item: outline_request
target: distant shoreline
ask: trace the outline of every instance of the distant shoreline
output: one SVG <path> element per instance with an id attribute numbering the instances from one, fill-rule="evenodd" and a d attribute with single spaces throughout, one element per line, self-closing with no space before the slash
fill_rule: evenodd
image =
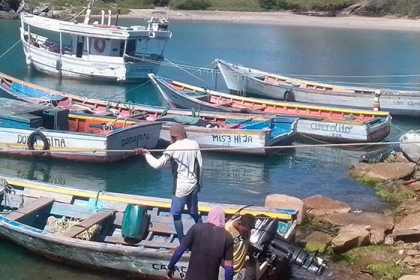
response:
<path id="1" fill-rule="evenodd" d="M 226 22 L 235 23 L 269 24 L 314 27 L 340 28 L 357 29 L 372 29 L 389 30 L 412 31 L 420 32 L 420 20 L 414 20 L 401 18 L 379 17 L 342 16 L 330 17 L 326 17 L 299 15 L 288 12 L 240 12 L 218 11 L 198 11 L 170 10 L 166 8 L 158 8 L 154 9 L 132 9 L 130 13 L 126 15 L 120 15 L 119 18 L 138 18 L 149 19 L 152 15 L 152 13 L 161 11 L 166 13 L 169 20 L 196 21 Z"/>

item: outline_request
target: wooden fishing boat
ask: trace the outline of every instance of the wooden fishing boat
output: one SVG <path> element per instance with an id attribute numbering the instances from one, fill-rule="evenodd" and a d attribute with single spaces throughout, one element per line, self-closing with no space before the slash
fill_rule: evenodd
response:
<path id="1" fill-rule="evenodd" d="M 10 77 L 0 73 L 0 95 L 5 97 L 19 99 L 38 104 L 40 103 L 68 109 L 72 112 L 79 112 L 97 115 L 107 115 L 125 119 L 155 121 L 164 121 L 160 136 L 161 140 L 166 144 L 170 142 L 169 128 L 172 121 L 182 123 L 185 127 L 189 138 L 197 141 L 201 148 L 214 148 L 226 152 L 257 154 L 263 155 L 277 151 L 277 147 L 291 144 L 297 136 L 297 117 L 270 117 L 253 114 L 233 114 L 229 113 L 223 114 L 216 112 L 208 112 L 185 110 L 179 110 L 160 107 L 118 102 L 110 102 L 86 98 L 45 88 Z"/>
<path id="2" fill-rule="evenodd" d="M 246 112 L 264 114 L 273 114 L 281 116 L 290 116 L 299 117 L 297 128 L 298 133 L 306 137 L 335 143 L 346 142 L 375 142 L 384 140 L 390 133 L 391 119 L 389 112 L 380 112 L 351 109 L 345 109 L 329 107 L 317 106 L 307 104 L 282 102 L 271 100 L 243 97 L 219 92 L 186 84 L 157 76 L 153 74 L 148 74 L 157 90 L 169 104 L 173 107 L 236 113 L 241 112 Z"/>
<path id="3" fill-rule="evenodd" d="M 5 154 L 32 156 L 91 162 L 109 162 L 123 159 L 134 154 L 134 148 L 154 148 L 158 142 L 162 123 L 156 122 L 135 122 L 127 123 L 127 121 L 114 118 L 95 116 L 83 114 L 69 114 L 69 110 L 41 105 L 33 104 L 18 100 L 4 98 L 0 98 L 0 151 Z"/>
<path id="4" fill-rule="evenodd" d="M 22 13 L 20 15 L 21 20 L 20 35 L 27 64 L 32 66 L 39 71 L 50 75 L 83 79 L 90 79 L 125 82 L 136 82 L 147 79 L 147 73 L 156 73 L 161 63 L 164 59 L 163 52 L 172 34 L 168 29 L 168 22 L 166 17 L 153 14 L 152 18 L 148 21 L 147 26 L 132 26 L 126 27 L 111 24 L 111 12 L 105 17 L 103 10 L 100 22 L 91 20 L 91 10 L 89 6 L 83 22 L 78 23 L 74 20 L 69 22 Z"/>
<path id="5" fill-rule="evenodd" d="M 234 64 L 222 60 L 216 59 L 217 66 L 221 73 L 229 90 L 233 93 L 241 95 L 255 95 L 271 99 L 276 99 L 309 103 L 324 105 L 330 105 L 342 107 L 351 107 L 372 110 L 380 110 L 387 111 L 393 115 L 411 116 L 415 117 L 420 116 L 420 92 L 369 88 L 347 87 L 304 80 L 299 79 L 266 72 L 259 70 Z"/>
<path id="6" fill-rule="evenodd" d="M 166 278 L 167 266 L 174 250 L 179 244 L 170 214 L 170 199 L 165 199 L 126 194 L 68 188 L 50 184 L 0 176 L 0 237 L 5 238 L 39 255 L 52 260 L 86 268 L 121 273 L 153 279 L 162 279 Z M 252 232 L 251 243 L 257 246 L 261 235 L 265 238 L 268 233 L 281 244 L 286 244 L 284 254 L 270 252 L 269 248 L 256 247 L 261 254 L 258 261 L 267 265 L 271 272 L 280 273 L 274 267 L 294 254 L 288 250 L 299 248 L 287 241 L 294 236 L 297 212 L 295 210 L 268 208 L 253 206 L 218 204 L 223 207 L 228 217 L 246 213 L 254 214 L 257 218 L 256 228 Z M 190 254 L 186 252 L 176 266 L 175 279 L 185 278 Z M 199 209 L 205 222 L 205 216 L 216 203 L 199 203 Z M 188 215 L 183 215 L 184 231 L 193 225 L 193 221 Z M 266 228 L 274 226 L 274 232 L 266 232 Z M 322 269 L 323 264 L 312 264 Z M 301 258 L 304 252 L 307 256 L 312 256 L 302 250 Z M 265 279 L 264 274 L 257 279 Z"/>

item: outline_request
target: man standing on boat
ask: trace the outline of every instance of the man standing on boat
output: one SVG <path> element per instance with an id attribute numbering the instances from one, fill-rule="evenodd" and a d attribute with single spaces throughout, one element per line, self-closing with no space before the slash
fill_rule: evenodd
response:
<path id="1" fill-rule="evenodd" d="M 196 223 L 202 223 L 201 217 L 198 211 L 198 193 L 202 187 L 202 158 L 199 145 L 196 141 L 188 139 L 185 129 L 181 124 L 173 123 L 170 128 L 171 144 L 165 150 L 160 158 L 155 158 L 150 152 L 145 149 L 135 149 L 136 154 L 140 154 L 144 155 L 149 165 L 157 169 L 162 167 L 170 162 L 172 172 L 174 179 L 171 206 L 170 212 L 173 216 L 175 229 L 180 243 L 184 237 L 183 225 L 181 215 L 184 210 L 185 205 L 187 205 L 188 212 L 192 217 Z"/>

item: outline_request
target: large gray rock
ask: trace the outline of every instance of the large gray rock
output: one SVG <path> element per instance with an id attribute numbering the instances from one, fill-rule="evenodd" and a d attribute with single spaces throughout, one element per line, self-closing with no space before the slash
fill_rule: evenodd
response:
<path id="1" fill-rule="evenodd" d="M 375 245 L 384 243 L 386 232 L 389 232 L 394 226 L 393 219 L 382 214 L 370 212 L 358 213 L 360 214 L 352 213 L 341 213 L 330 215 L 323 217 L 323 220 L 335 226 L 340 226 L 359 225 L 366 229 L 369 233 L 369 243 Z"/>
<path id="2" fill-rule="evenodd" d="M 417 132 L 417 131 L 410 130 L 410 131 L 400 137 L 399 141 L 401 142 L 400 147 L 402 151 L 406 156 L 408 158 L 413 161 L 413 162 L 418 163 L 420 159 L 420 146 L 416 143 L 420 143 L 420 136 Z"/>
<path id="3" fill-rule="evenodd" d="M 369 244 L 369 237 L 370 233 L 366 226 L 360 225 L 354 225 L 352 224 L 341 228 L 337 236 L 332 239 L 332 247 L 334 251 L 339 252 L 344 252 L 356 247 L 367 245 Z"/>
<path id="4" fill-rule="evenodd" d="M 377 180 L 382 180 L 386 181 L 400 179 L 407 177 L 412 174 L 413 174 L 416 169 L 417 165 L 414 163 L 403 163 L 396 162 L 392 163 L 379 163 L 373 164 L 373 166 L 370 170 L 365 176 L 366 177 Z"/>
<path id="5" fill-rule="evenodd" d="M 391 230 L 394 226 L 393 219 L 383 214 L 371 212 L 364 212 L 360 213 L 341 213 L 333 214 L 323 217 L 323 221 L 327 222 L 335 226 L 346 226 L 350 224 L 369 226 L 371 228 L 383 228 L 387 230 Z"/>
<path id="6" fill-rule="evenodd" d="M 274 208 L 280 208 L 297 210 L 298 211 L 297 218 L 297 225 L 301 224 L 304 217 L 306 213 L 305 211 L 304 204 L 302 200 L 298 198 L 290 196 L 278 194 L 274 194 L 272 195 L 268 195 L 266 198 L 265 203 L 265 207 Z"/>
<path id="7" fill-rule="evenodd" d="M 372 164 L 364 163 L 360 163 L 352 166 L 353 167 L 349 170 L 349 174 L 351 177 L 358 178 L 362 178 L 371 170 L 373 166 Z"/>
<path id="8" fill-rule="evenodd" d="M 403 212 L 407 215 L 411 215 L 420 212 L 420 204 L 417 200 L 413 199 L 405 202 L 397 207 L 397 211 L 402 212 Z"/>
<path id="9" fill-rule="evenodd" d="M 401 221 L 396 224 L 394 228 L 393 233 L 394 238 L 401 238 L 409 236 L 412 237 L 417 237 L 420 241 L 420 213 L 414 213 L 414 214 L 404 217 Z"/>
<path id="10" fill-rule="evenodd" d="M 320 195 L 316 195 L 303 200 L 307 213 L 316 216 L 323 216 L 328 214 L 341 213 L 345 213 L 350 211 L 351 207 L 347 204 L 343 202 L 337 201 L 327 197 Z"/>

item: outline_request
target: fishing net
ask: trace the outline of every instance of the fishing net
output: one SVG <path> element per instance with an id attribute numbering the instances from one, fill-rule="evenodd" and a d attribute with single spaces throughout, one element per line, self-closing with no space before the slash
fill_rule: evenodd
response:
<path id="1" fill-rule="evenodd" d="M 72 217 L 67 218 L 65 217 L 58 219 L 52 216 L 51 215 L 48 219 L 47 223 L 49 227 L 50 231 L 54 232 L 55 233 L 60 233 L 64 232 L 68 230 L 75 225 L 78 224 L 83 221 L 83 219 L 79 219 Z M 84 240 L 91 240 L 99 233 L 101 229 L 101 225 L 99 224 L 94 224 L 94 225 L 90 227 L 81 233 L 76 236 L 76 238 Z"/>

